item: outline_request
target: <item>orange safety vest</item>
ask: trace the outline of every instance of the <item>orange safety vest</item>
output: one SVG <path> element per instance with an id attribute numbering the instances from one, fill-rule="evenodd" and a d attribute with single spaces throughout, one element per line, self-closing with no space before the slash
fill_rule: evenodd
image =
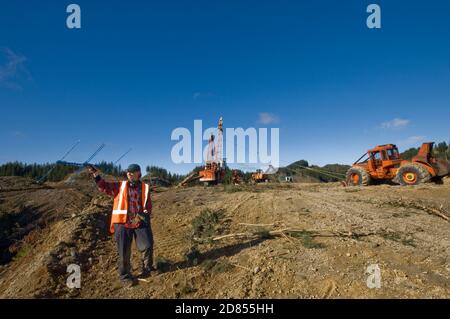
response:
<path id="1" fill-rule="evenodd" d="M 128 206 L 128 188 L 129 184 L 128 181 L 122 181 L 119 193 L 115 196 L 110 228 L 111 233 L 114 234 L 114 224 L 124 224 L 127 222 Z M 141 190 L 143 209 L 145 209 L 150 193 L 150 185 L 143 183 L 141 183 L 142 190 Z"/>

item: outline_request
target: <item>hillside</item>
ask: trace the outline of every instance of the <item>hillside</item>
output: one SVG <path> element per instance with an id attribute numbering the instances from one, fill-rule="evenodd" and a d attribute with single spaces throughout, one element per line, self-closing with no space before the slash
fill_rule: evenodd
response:
<path id="1" fill-rule="evenodd" d="M 155 256 L 160 273 L 130 290 L 121 289 L 116 274 L 116 244 L 107 232 L 112 200 L 98 192 L 90 179 L 82 176 L 69 183 L 55 183 L 38 187 L 22 177 L 0 178 L 0 223 L 2 248 L 2 265 L 0 269 L 0 298 L 69 298 L 285 298 L 450 298 L 450 223 L 432 213 L 437 211 L 447 215 L 450 210 L 450 186 L 447 179 L 444 185 L 431 184 L 417 187 L 403 187 L 383 185 L 360 188 L 345 188 L 336 183 L 269 184 L 249 186 L 188 187 L 183 189 L 161 188 L 155 189 L 153 226 L 155 238 Z M 82 271 L 82 289 L 69 290 L 66 285 L 67 265 L 80 264 Z M 372 290 L 366 287 L 366 267 L 377 263 L 382 271 L 382 289 Z M 242 234 L 211 242 L 211 237 L 237 234 Z M 136 273 L 138 256 L 134 250 L 133 259 Z M 279 231 L 289 228 L 290 232 Z"/>
<path id="2" fill-rule="evenodd" d="M 276 180 L 283 180 L 287 176 L 291 176 L 294 182 L 301 183 L 329 182 L 336 182 L 344 179 L 346 173 L 351 166 L 346 165 L 336 164 L 329 164 L 322 167 L 313 165 L 311 167 L 308 162 L 304 160 L 300 160 L 278 170 L 278 172 L 275 177 Z"/>

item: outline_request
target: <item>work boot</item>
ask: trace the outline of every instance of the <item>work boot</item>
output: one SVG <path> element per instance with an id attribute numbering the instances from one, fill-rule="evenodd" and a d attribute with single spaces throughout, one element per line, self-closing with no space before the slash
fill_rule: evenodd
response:
<path id="1" fill-rule="evenodd" d="M 152 275 L 156 270 L 155 268 L 151 267 L 143 267 L 142 271 L 139 275 L 138 278 L 141 279 L 146 279 L 152 276 Z"/>

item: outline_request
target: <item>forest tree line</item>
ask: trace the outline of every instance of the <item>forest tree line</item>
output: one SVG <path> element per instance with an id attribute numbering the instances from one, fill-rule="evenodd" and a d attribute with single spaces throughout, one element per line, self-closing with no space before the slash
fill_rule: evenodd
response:
<path id="1" fill-rule="evenodd" d="M 0 176 L 15 176 L 28 177 L 37 180 L 41 179 L 52 182 L 58 182 L 64 180 L 68 175 L 73 173 L 80 169 L 80 167 L 67 165 L 46 163 L 44 164 L 28 164 L 16 161 L 6 163 L 0 166 Z M 348 166 L 335 164 L 323 167 L 311 166 L 306 160 L 301 160 L 290 165 L 285 168 L 281 168 L 277 175 L 297 175 L 297 173 L 308 176 L 315 177 L 325 182 L 334 181 L 336 179 L 318 172 L 322 170 L 341 175 L 348 169 Z M 171 173 L 167 169 L 156 166 L 147 166 L 145 171 L 149 176 L 163 180 L 170 184 L 175 185 L 184 179 L 187 175 Z M 125 172 L 120 165 L 115 165 L 111 162 L 103 161 L 94 165 L 99 168 L 102 173 L 117 177 L 125 177 Z M 446 142 L 442 142 L 435 145 L 433 152 L 435 157 L 450 160 L 450 145 Z M 401 159 L 410 160 L 419 152 L 419 148 L 411 148 L 401 153 Z M 244 172 L 238 169 L 238 173 L 244 182 L 248 182 L 251 178 L 251 172 Z M 226 171 L 224 183 L 227 184 L 231 183 L 232 175 L 232 170 L 226 166 Z M 192 172 L 199 172 L 204 166 L 198 166 Z M 320 170 L 316 172 L 304 169 L 306 167 Z"/>

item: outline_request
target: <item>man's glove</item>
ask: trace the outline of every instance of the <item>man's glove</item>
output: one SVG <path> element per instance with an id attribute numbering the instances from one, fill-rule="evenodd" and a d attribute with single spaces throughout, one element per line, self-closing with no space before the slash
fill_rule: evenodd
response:
<path id="1" fill-rule="evenodd" d="M 93 165 L 90 164 L 86 166 L 89 172 L 95 177 L 96 177 L 101 174 L 100 173 L 98 169 Z"/>
<path id="2" fill-rule="evenodd" d="M 148 225 L 149 214 L 147 213 L 137 213 L 134 219 L 134 223 L 140 223 L 146 225 Z"/>

